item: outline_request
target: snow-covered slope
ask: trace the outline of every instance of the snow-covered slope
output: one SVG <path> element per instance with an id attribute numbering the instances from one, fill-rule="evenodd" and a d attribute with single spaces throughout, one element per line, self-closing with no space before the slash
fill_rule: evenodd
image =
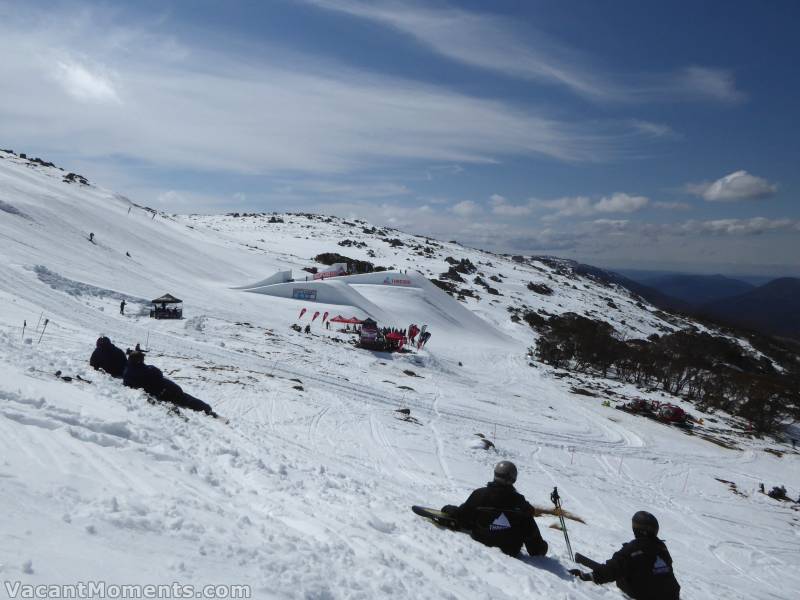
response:
<path id="1" fill-rule="evenodd" d="M 437 529 L 410 513 L 409 505 L 457 503 L 489 479 L 494 462 L 511 459 L 521 468 L 517 488 L 535 504 L 544 505 L 557 484 L 565 506 L 587 523 L 568 522 L 573 548 L 596 559 L 606 559 L 630 535 L 629 518 L 635 510 L 650 509 L 660 519 L 686 598 L 794 598 L 799 582 L 798 512 L 755 491 L 758 483 L 785 484 L 793 497 L 800 493 L 799 456 L 784 446 L 746 440 L 734 451 L 601 405 L 602 398 L 570 393 L 574 384 L 526 358 L 536 334 L 510 316 L 525 308 L 550 314 L 572 311 L 606 319 L 628 337 L 641 337 L 687 325 L 663 316 L 622 290 L 570 275 L 544 261 L 525 262 L 355 222 L 311 215 L 174 217 L 155 213 L 94 186 L 64 182 L 64 173 L 0 151 L 0 580 L 30 583 L 70 583 L 95 579 L 118 584 L 247 584 L 254 598 L 622 598 L 616 588 L 580 584 L 565 572 L 572 567 L 554 517 L 536 519 L 551 549 L 547 558 L 512 560 L 457 533 Z M 291 268 L 298 279 L 323 251 L 371 261 L 419 283 L 411 288 L 354 280 L 352 288 L 396 327 L 428 323 L 433 336 L 425 350 L 397 356 L 355 349 L 346 334 L 326 330 L 317 319 L 309 336 L 290 330 L 301 308 L 356 314 L 360 307 L 309 302 L 233 289 Z M 122 346 L 149 345 L 148 361 L 230 419 L 230 425 L 191 413 L 181 418 L 86 365 L 96 338 L 102 332 Z M 441 296 L 428 282 L 464 259 L 477 269 L 458 284 L 464 302 Z M 184 321 L 149 320 L 146 300 L 167 292 L 185 300 Z M 477 449 L 476 432 L 492 438 L 496 450 Z M 420 424 L 396 419 L 395 408 L 409 408 Z M 644 396 L 626 385 L 606 382 L 615 393 Z M 53 376 L 56 371 L 90 380 L 66 382 Z M 739 495 L 716 478 L 735 482 Z M 121 298 L 129 303 L 124 316 L 118 313 Z"/>

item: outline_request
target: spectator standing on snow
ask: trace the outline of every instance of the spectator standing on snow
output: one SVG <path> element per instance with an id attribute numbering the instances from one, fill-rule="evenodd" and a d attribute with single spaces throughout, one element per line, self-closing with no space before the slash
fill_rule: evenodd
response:
<path id="1" fill-rule="evenodd" d="M 124 316 L 124 312 L 126 304 L 125 300 L 123 299 L 120 303 L 120 314 Z"/>
<path id="2" fill-rule="evenodd" d="M 517 556 L 524 544 L 528 553 L 533 556 L 544 556 L 549 546 L 542 538 L 533 517 L 534 509 L 514 487 L 517 477 L 517 470 L 515 465 L 509 461 L 502 461 L 495 466 L 493 481 L 488 483 L 485 487 L 475 490 L 461 506 L 448 505 L 441 508 L 443 512 L 456 519 L 461 528 L 471 530 L 472 538 L 490 547 L 499 547 L 506 555 Z"/>
<path id="3" fill-rule="evenodd" d="M 119 348 L 112 344 L 109 338 L 105 336 L 102 336 L 96 340 L 96 347 L 90 358 L 90 366 L 97 370 L 103 370 L 113 377 L 117 378 L 122 377 L 127 364 L 127 359 L 125 353 Z"/>

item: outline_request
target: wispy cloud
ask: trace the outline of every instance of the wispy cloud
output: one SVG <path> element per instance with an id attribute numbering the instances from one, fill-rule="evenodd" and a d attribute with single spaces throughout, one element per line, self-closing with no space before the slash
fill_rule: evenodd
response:
<path id="1" fill-rule="evenodd" d="M 688 184 L 686 190 L 711 202 L 731 202 L 764 198 L 774 195 L 778 186 L 762 178 L 752 175 L 744 170 L 739 170 L 712 182 Z"/>
<path id="2" fill-rule="evenodd" d="M 492 71 L 512 77 L 547 83 L 563 87 L 581 96 L 605 102 L 638 102 L 660 100 L 707 100 L 736 103 L 744 98 L 744 94 L 736 89 L 734 76 L 728 71 L 703 66 L 691 66 L 658 75 L 646 74 L 618 75 L 575 50 L 559 43 L 543 32 L 529 27 L 522 30 L 508 19 L 488 14 L 452 8 L 428 8 L 412 2 L 348 0 L 301 0 L 319 7 L 378 23 L 412 37 L 419 43 L 444 57 L 467 65 Z"/>
<path id="3" fill-rule="evenodd" d="M 734 74 L 728 70 L 696 66 L 692 66 L 679 71 L 675 76 L 674 82 L 671 87 L 677 90 L 682 90 L 686 93 L 693 93 L 706 98 L 727 103 L 736 103 L 746 100 L 747 97 L 745 93 L 737 89 Z"/>
<path id="4" fill-rule="evenodd" d="M 679 211 L 691 209 L 691 205 L 685 202 L 669 201 L 657 201 L 652 203 L 653 207 L 664 210 L 679 210 Z"/>
<path id="5" fill-rule="evenodd" d="M 721 219 L 701 221 L 688 221 L 673 229 L 678 233 L 685 234 L 739 235 L 758 235 L 773 232 L 800 232 L 800 221 L 786 218 L 776 219 L 771 219 L 763 217 L 755 217 L 746 219 Z"/>
<path id="6" fill-rule="evenodd" d="M 251 173 L 290 171 L 325 173 L 345 172 L 405 161 L 452 164 L 499 162 L 509 156 L 545 156 L 564 161 L 602 161 L 616 156 L 630 145 L 631 127 L 566 121 L 550 117 L 540 109 L 522 109 L 502 101 L 478 98 L 417 82 L 378 75 L 320 59 L 283 52 L 279 61 L 267 52 L 252 52 L 248 59 L 160 35 L 144 26 L 138 28 L 95 11 L 39 18 L 35 8 L 28 9 L 34 17 L 25 19 L 10 10 L 0 20 L 0 39 L 4 39 L 0 78 L 12 93 L 0 94 L 0 127 L 7 139 L 18 139 L 47 151 L 60 151 L 80 157 L 118 156 L 160 166 Z"/>
<path id="7" fill-rule="evenodd" d="M 279 185 L 277 192 L 281 194 L 298 194 L 331 198 L 370 199 L 395 198 L 409 195 L 413 192 L 406 185 L 382 181 L 364 181 L 354 180 L 342 181 L 320 180 L 298 180 Z"/>
<path id="8" fill-rule="evenodd" d="M 109 76 L 100 70 L 92 70 L 89 66 L 82 64 L 73 59 L 63 61 L 57 61 L 53 73 L 54 79 L 60 83 L 65 91 L 73 98 L 79 101 L 91 103 L 119 103 L 120 101 L 117 91 Z"/>

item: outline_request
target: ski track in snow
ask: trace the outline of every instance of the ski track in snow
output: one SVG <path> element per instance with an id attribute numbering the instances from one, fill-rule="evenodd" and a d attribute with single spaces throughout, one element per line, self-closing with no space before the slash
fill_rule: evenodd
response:
<path id="1" fill-rule="evenodd" d="M 49 584 L 101 578 L 113 583 L 247 583 L 256 598 L 622 598 L 616 588 L 573 581 L 562 533 L 549 527 L 558 519 L 544 515 L 536 520 L 551 548 L 549 557 L 513 560 L 458 533 L 438 529 L 409 512 L 409 505 L 457 503 L 490 478 L 494 462 L 513 459 L 520 469 L 518 488 L 533 504 L 548 505 L 551 488 L 557 485 L 565 506 L 588 523 L 567 522 L 573 548 L 600 561 L 629 539 L 629 517 L 644 508 L 659 516 L 685 598 L 790 599 L 800 584 L 800 513 L 755 491 L 758 482 L 785 484 L 793 497 L 800 493 L 799 457 L 782 445 L 783 459 L 763 452 L 770 442 L 742 441 L 740 451 L 725 449 L 648 420 L 600 406 L 601 399 L 569 394 L 571 383 L 525 357 L 534 335 L 524 326 L 509 322 L 505 304 L 516 293 L 530 306 L 557 313 L 569 310 L 602 313 L 629 335 L 645 335 L 674 327 L 641 308 L 624 292 L 472 250 L 445 243 L 433 259 L 410 251 L 425 240 L 393 231 L 407 246 L 396 248 L 345 223 L 286 216 L 283 224 L 227 217 L 156 217 L 119 197 L 94 187 L 62 184 L 60 173 L 0 155 L 0 488 L 0 579 Z M 311 337 L 288 329 L 305 303 L 229 289 L 280 270 L 302 268 L 316 253 L 339 250 L 357 258 L 438 275 L 449 267 L 441 257 L 469 258 L 486 275 L 502 275 L 501 296 L 467 300 L 467 306 L 501 331 L 503 344 L 464 332 L 442 308 L 441 299 L 360 285 L 367 299 L 389 312 L 420 311 L 417 322 L 438 322 L 426 350 L 395 356 L 353 349 L 347 336 L 315 325 Z M 88 357 L 100 332 L 124 347 L 149 340 L 148 360 L 231 420 L 229 425 L 195 414 L 177 415 L 87 365 Z M 146 299 L 168 291 L 186 299 L 186 320 L 173 322 L 148 320 Z M 335 245 L 343 238 L 364 239 L 376 255 Z M 556 294 L 536 297 L 524 288 L 528 281 L 547 282 Z M 495 450 L 472 447 L 477 432 L 494 440 Z M 420 425 L 397 419 L 397 408 L 409 408 Z M 746 496 L 736 496 L 714 477 L 734 481 Z M 53 377 L 55 370 L 93 382 L 65 382 Z M 355 312 L 353 307 L 319 306 L 333 314 Z M 126 316 L 117 310 L 121 298 L 130 304 Z M 606 297 L 621 308 L 608 310 Z M 97 246 L 85 240 L 94 231 Z"/>

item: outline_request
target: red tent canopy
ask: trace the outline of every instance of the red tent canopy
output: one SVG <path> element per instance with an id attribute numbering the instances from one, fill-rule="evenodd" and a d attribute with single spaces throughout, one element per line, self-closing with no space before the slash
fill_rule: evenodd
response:
<path id="1" fill-rule="evenodd" d="M 364 322 L 354 317 L 348 318 L 342 317 L 340 314 L 335 317 L 328 320 L 331 322 L 350 324 L 361 324 Z"/>

